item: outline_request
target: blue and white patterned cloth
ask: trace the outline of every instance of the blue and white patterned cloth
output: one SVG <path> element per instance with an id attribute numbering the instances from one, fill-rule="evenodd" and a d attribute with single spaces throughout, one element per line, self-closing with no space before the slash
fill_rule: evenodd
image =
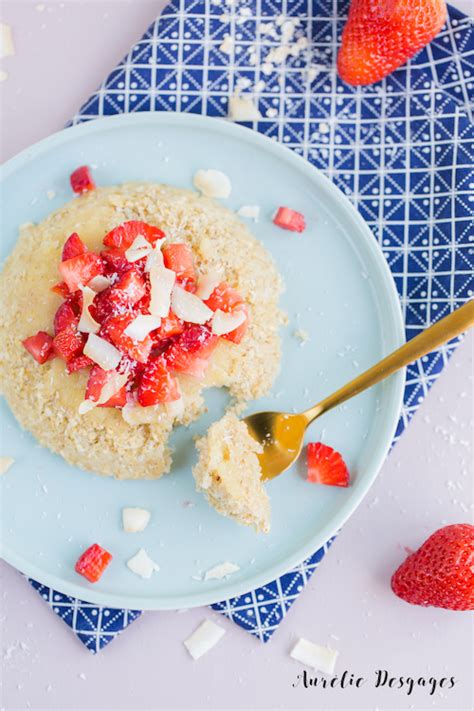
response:
<path id="1" fill-rule="evenodd" d="M 409 63 L 375 86 L 352 88 L 339 80 L 335 72 L 336 53 L 347 11 L 347 3 L 334 0 L 196 0 L 174 0 L 72 120 L 76 124 L 102 116 L 134 111 L 179 111 L 225 117 L 229 96 L 237 89 L 251 96 L 262 117 L 250 126 L 290 147 L 324 172 L 352 200 L 373 231 L 384 252 L 398 288 L 406 325 L 408 339 L 473 296 L 472 206 L 474 197 L 472 102 L 474 74 L 474 35 L 472 21 L 451 7 L 446 25 L 437 38 Z M 329 542 L 301 565 L 260 589 L 212 606 L 265 643 L 270 638 L 324 556 Z M 137 618 L 141 612 L 102 608 L 65 596 L 33 581 L 29 581 L 94 654 Z M 396 434 L 397 439 L 445 365 L 458 339 L 409 366 L 402 414 Z M 279 16 L 299 19 L 294 39 L 301 48 L 279 65 L 265 60 L 272 48 L 282 44 L 283 23 Z"/>

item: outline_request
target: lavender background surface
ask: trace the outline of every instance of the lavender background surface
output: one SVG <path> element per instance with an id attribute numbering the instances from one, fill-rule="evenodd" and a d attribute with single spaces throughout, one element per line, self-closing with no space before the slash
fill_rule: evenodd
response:
<path id="1" fill-rule="evenodd" d="M 269 645 L 263 645 L 206 608 L 186 612 L 146 613 L 101 655 L 92 658 L 13 568 L 1 563 L 0 629 L 3 672 L 0 681 L 0 707 L 6 709 L 235 709 L 239 708 L 422 709 L 471 709 L 474 693 L 469 670 L 473 664 L 471 615 L 411 607 L 394 597 L 388 583 L 392 571 L 405 556 L 404 545 L 413 548 L 440 525 L 472 520 L 473 334 L 457 351 L 439 382 L 435 385 L 389 459 L 366 500 L 344 528 L 328 556 Z M 3 161 L 42 137 L 61 128 L 164 6 L 163 0 L 73 0 L 42 2 L 26 0 L 3 0 L 2 20 L 13 27 L 17 55 L 1 61 L 1 67 L 10 77 L 0 85 L 1 119 L 0 157 Z M 302 667 L 287 656 L 290 648 L 299 635 L 340 650 L 337 671 L 348 670 L 369 679 L 360 689 L 307 689 L 291 687 Z M 456 676 L 456 687 L 431 696 L 422 688 L 409 696 L 402 690 L 372 688 L 375 669 L 387 669 L 395 676 Z M 227 634 L 217 648 L 196 663 L 191 660 L 181 643 L 206 616 L 225 626 Z M 457 1 L 455 5 L 467 13 L 471 3 Z"/>

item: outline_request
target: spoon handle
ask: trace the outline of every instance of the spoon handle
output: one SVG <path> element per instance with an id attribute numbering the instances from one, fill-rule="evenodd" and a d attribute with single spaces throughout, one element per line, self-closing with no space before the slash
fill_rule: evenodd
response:
<path id="1" fill-rule="evenodd" d="M 322 414 L 346 401 L 382 380 L 445 343 L 474 325 L 474 299 L 466 303 L 409 341 L 392 353 L 310 409 L 303 413 L 309 423 Z"/>

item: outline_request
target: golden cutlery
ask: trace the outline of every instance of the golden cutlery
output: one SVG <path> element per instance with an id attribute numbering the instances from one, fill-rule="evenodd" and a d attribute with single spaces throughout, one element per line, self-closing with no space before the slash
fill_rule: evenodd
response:
<path id="1" fill-rule="evenodd" d="M 471 300 L 418 335 L 313 407 L 300 414 L 273 412 L 260 412 L 249 416 L 244 419 L 252 436 L 263 445 L 263 451 L 259 456 L 263 480 L 272 479 L 289 468 L 298 457 L 302 449 L 305 430 L 315 419 L 356 395 L 362 392 L 445 343 L 474 325 L 474 300 Z"/>

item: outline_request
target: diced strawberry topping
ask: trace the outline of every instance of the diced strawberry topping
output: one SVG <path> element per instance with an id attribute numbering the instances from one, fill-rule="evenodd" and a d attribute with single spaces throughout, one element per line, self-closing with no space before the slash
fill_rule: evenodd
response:
<path id="1" fill-rule="evenodd" d="M 183 332 L 176 341 L 170 347 L 166 353 L 166 361 L 171 370 L 178 372 L 185 373 L 200 378 L 202 377 L 207 367 L 209 359 L 216 346 L 218 341 L 218 337 L 212 333 L 208 327 L 200 325 L 192 325 Z"/>
<path id="2" fill-rule="evenodd" d="M 85 286 L 93 277 L 104 273 L 104 266 L 100 257 L 92 252 L 87 252 L 62 262 L 59 266 L 59 270 L 70 291 L 76 291 L 81 286 Z"/>
<path id="3" fill-rule="evenodd" d="M 105 569 L 109 564 L 112 559 L 112 555 L 98 544 L 93 544 L 79 558 L 75 565 L 75 571 L 86 578 L 89 582 L 94 583 L 98 581 L 102 575 Z"/>
<path id="4" fill-rule="evenodd" d="M 149 361 L 140 379 L 137 396 L 139 404 L 144 407 L 177 400 L 180 398 L 180 393 L 177 380 L 170 372 L 163 356 Z"/>
<path id="5" fill-rule="evenodd" d="M 104 245 L 123 251 L 127 250 L 134 242 L 135 238 L 141 235 L 149 242 L 153 245 L 158 239 L 162 239 L 166 234 L 158 228 L 141 221 L 128 221 L 113 229 L 105 235 L 103 241 Z"/>
<path id="6" fill-rule="evenodd" d="M 43 364 L 53 355 L 53 339 L 46 331 L 38 331 L 35 335 L 27 338 L 22 341 L 24 347 L 38 363 Z"/>
<path id="7" fill-rule="evenodd" d="M 308 481 L 332 486 L 347 487 L 349 484 L 349 473 L 347 467 L 339 453 L 330 447 L 319 442 L 317 443 L 309 443 L 307 449 Z"/>
<path id="8" fill-rule="evenodd" d="M 77 233 L 74 232 L 69 236 L 64 245 L 62 253 L 61 261 L 65 261 L 72 258 L 84 253 L 88 250 L 87 249 Z"/>
<path id="9" fill-rule="evenodd" d="M 96 402 L 100 397 L 103 388 L 115 371 L 105 371 L 99 365 L 95 365 L 90 372 L 86 390 L 86 399 Z M 99 407 L 123 407 L 126 403 L 126 384 L 121 389 L 110 398 L 106 403 L 99 405 Z"/>
<path id="10" fill-rule="evenodd" d="M 87 166 L 79 166 L 70 176 L 70 181 L 72 189 L 75 193 L 81 194 L 91 190 L 95 189 L 95 183 L 92 178 L 89 167 Z"/>
<path id="11" fill-rule="evenodd" d="M 79 356 L 75 357 L 68 361 L 66 365 L 66 369 L 69 374 L 94 365 L 94 361 L 91 360 L 88 356 L 84 355 Z"/>
<path id="12" fill-rule="evenodd" d="M 105 264 L 105 273 L 108 275 L 117 273 L 120 274 L 130 268 L 130 264 L 126 258 L 123 251 L 116 249 L 109 249 L 107 250 L 103 250 L 100 254 Z"/>
<path id="13" fill-rule="evenodd" d="M 123 353 L 131 358 L 141 363 L 146 363 L 150 355 L 153 345 L 153 340 L 149 335 L 141 341 L 135 341 L 123 333 L 127 327 L 136 317 L 132 314 L 123 314 L 125 315 L 114 316 L 106 320 L 101 329 L 100 335 L 109 340 Z"/>
<path id="14" fill-rule="evenodd" d="M 301 213 L 286 207 L 279 207 L 273 221 L 275 225 L 287 230 L 299 232 L 303 232 L 306 226 L 305 219 Z"/>
<path id="15" fill-rule="evenodd" d="M 105 290 L 97 295 L 94 299 L 93 303 L 90 308 L 90 312 L 92 316 L 98 323 L 103 324 L 108 318 L 129 312 L 130 308 L 130 303 L 127 296 L 123 291 L 117 290 L 112 287 Z"/>
<path id="16" fill-rule="evenodd" d="M 160 327 L 150 334 L 155 344 L 164 340 L 166 340 L 174 336 L 179 335 L 184 332 L 184 322 L 180 319 L 170 310 L 168 317 L 162 319 Z"/>
<path id="17" fill-rule="evenodd" d="M 54 334 L 56 335 L 70 325 L 76 325 L 79 323 L 79 319 L 70 301 L 64 301 L 59 307 L 56 312 L 53 323 L 54 329 Z"/>
<path id="18" fill-rule="evenodd" d="M 186 244 L 182 243 L 173 243 L 171 244 L 165 244 L 163 248 L 163 256 L 165 266 L 176 273 L 176 279 L 179 284 L 186 287 L 191 286 L 194 291 L 194 286 L 197 280 L 193 257 L 190 247 Z"/>
<path id="19" fill-rule="evenodd" d="M 247 317 L 243 323 L 233 331 L 221 337 L 235 343 L 240 343 L 246 333 L 248 326 L 248 310 L 240 294 L 234 289 L 224 282 L 222 282 L 216 287 L 207 301 L 205 302 L 208 307 L 215 311 L 219 309 L 225 312 L 232 312 L 238 310 L 244 311 Z"/>
<path id="20" fill-rule="evenodd" d="M 126 296 L 128 300 L 132 305 L 135 304 L 145 296 L 147 292 L 144 279 L 140 275 L 138 271 L 134 268 L 132 268 L 121 276 L 114 286 L 114 289 L 123 292 Z"/>
<path id="21" fill-rule="evenodd" d="M 67 361 L 68 361 L 82 353 L 86 340 L 84 336 L 77 329 L 76 325 L 70 324 L 56 335 L 53 341 L 55 354 Z"/>
<path id="22" fill-rule="evenodd" d="M 64 298 L 66 298 L 69 294 L 70 293 L 66 283 L 64 282 L 60 282 L 51 287 L 51 291 L 52 291 L 60 296 Z"/>

